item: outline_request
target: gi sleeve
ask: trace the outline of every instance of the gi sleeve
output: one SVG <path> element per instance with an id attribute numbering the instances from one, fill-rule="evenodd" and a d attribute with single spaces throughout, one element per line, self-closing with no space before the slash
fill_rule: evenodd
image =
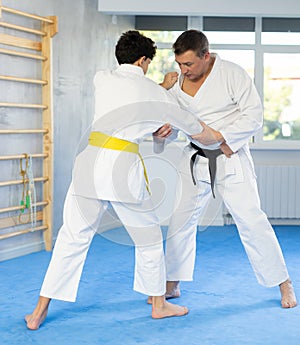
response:
<path id="1" fill-rule="evenodd" d="M 237 119 L 220 131 L 229 146 L 232 150 L 234 152 L 238 151 L 241 147 L 248 143 L 252 136 L 262 127 L 263 121 L 263 111 L 261 101 L 258 93 L 251 79 L 245 71 L 241 69 L 236 70 L 238 71 L 234 71 L 233 75 L 228 77 L 228 80 L 230 84 L 232 101 L 236 103 L 239 109 L 239 115 Z"/>

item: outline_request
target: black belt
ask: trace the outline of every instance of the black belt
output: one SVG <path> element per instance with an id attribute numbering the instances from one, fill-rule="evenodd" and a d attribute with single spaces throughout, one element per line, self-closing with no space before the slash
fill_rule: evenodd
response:
<path id="1" fill-rule="evenodd" d="M 208 158 L 209 172 L 210 176 L 211 188 L 213 196 L 215 199 L 214 186 L 215 179 L 216 173 L 216 167 L 217 169 L 216 162 L 216 158 L 222 154 L 224 153 L 219 149 L 212 150 L 204 149 L 201 148 L 191 142 L 190 144 L 193 148 L 197 150 L 191 157 L 190 162 L 190 166 L 192 178 L 194 185 L 196 185 L 196 181 L 194 175 L 194 168 L 195 160 L 197 155 Z"/>

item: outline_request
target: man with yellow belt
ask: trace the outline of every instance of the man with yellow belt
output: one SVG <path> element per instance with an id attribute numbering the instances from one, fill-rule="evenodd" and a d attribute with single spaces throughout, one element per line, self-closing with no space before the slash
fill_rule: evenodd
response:
<path id="1" fill-rule="evenodd" d="M 202 128 L 198 121 L 188 112 L 181 110 L 163 87 L 157 85 L 145 76 L 148 66 L 155 54 L 156 48 L 153 41 L 145 37 L 136 31 L 129 31 L 122 35 L 116 46 L 116 56 L 120 66 L 115 71 L 102 71 L 97 73 L 94 79 L 95 89 L 95 114 L 88 146 L 77 156 L 74 167 L 72 181 L 66 197 L 64 209 L 64 222 L 59 232 L 51 260 L 40 293 L 37 305 L 33 312 L 25 317 L 29 329 L 38 329 L 46 317 L 51 299 L 56 299 L 75 302 L 80 278 L 88 249 L 105 210 L 110 206 L 114 209 L 135 244 L 135 267 L 134 290 L 144 294 L 153 296 L 152 305 L 152 318 L 160 318 L 186 315 L 188 308 L 165 302 L 165 265 L 161 230 L 150 199 L 148 181 L 142 158 L 138 150 L 138 143 L 152 133 L 161 135 L 170 131 L 169 126 L 163 124 L 168 123 L 190 135 L 201 132 Z"/>

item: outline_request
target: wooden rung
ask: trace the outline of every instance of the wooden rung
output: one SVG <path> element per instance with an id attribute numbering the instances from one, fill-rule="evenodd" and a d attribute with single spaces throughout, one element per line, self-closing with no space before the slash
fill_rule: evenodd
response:
<path id="1" fill-rule="evenodd" d="M 27 212 L 25 213 L 21 213 L 21 218 L 19 215 L 11 217 L 3 218 L 0 219 L 0 229 L 4 229 L 7 228 L 21 225 L 30 223 L 31 221 L 29 216 L 28 218 L 28 213 L 29 215 L 31 214 Z M 43 218 L 43 212 L 41 211 L 36 213 L 36 221 L 41 221 Z"/>
<path id="2" fill-rule="evenodd" d="M 53 20 L 47 18 L 42 16 L 40 16 L 33 14 L 25 12 L 18 10 L 17 10 L 3 6 L 2 7 L 2 11 L 4 11 L 15 14 L 27 17 L 33 19 L 39 20 L 43 22 L 46 22 L 52 24 L 53 22 Z"/>
<path id="3" fill-rule="evenodd" d="M 27 78 L 23 78 L 12 76 L 8 76 L 0 75 L 0 80 L 12 81 L 28 83 L 38 84 L 45 85 L 47 84 L 47 81 L 43 80 L 31 79 Z"/>
<path id="4" fill-rule="evenodd" d="M 46 61 L 47 59 L 47 57 L 41 55 L 35 54 L 26 53 L 12 50 L 0 48 L 0 53 L 8 55 L 12 55 L 27 58 L 34 59 L 42 61 Z"/>
<path id="5" fill-rule="evenodd" d="M 0 43 L 6 45 L 14 46 L 22 48 L 30 49 L 38 51 L 41 51 L 41 42 L 31 40 L 15 36 L 11 35 L 3 34 L 0 33 Z"/>
<path id="6" fill-rule="evenodd" d="M 6 239 L 20 235 L 23 235 L 32 232 L 43 231 L 47 229 L 48 229 L 48 227 L 43 225 L 43 226 L 36 227 L 32 229 L 31 228 L 19 231 L 9 233 L 0 235 L 0 240 Z"/>
<path id="7" fill-rule="evenodd" d="M 0 21 L 0 26 L 7 28 L 16 30 L 26 32 L 33 34 L 42 36 L 46 36 L 46 33 L 42 31 L 33 29 L 26 27 L 13 24 Z"/>
<path id="8" fill-rule="evenodd" d="M 0 130 L 0 134 L 36 134 L 41 133 L 45 134 L 49 132 L 49 130 L 47 129 L 11 129 L 9 130 Z"/>
<path id="9" fill-rule="evenodd" d="M 7 160 L 12 160 L 26 158 L 26 155 L 24 154 L 20 154 L 18 155 L 12 155 L 0 156 L 0 161 Z M 46 153 L 40 153 L 38 154 L 28 154 L 33 158 L 47 158 L 48 156 L 48 154 Z"/>
<path id="10" fill-rule="evenodd" d="M 47 109 L 47 107 L 46 105 L 38 104 L 28 104 L 16 103 L 12 103 L 0 102 L 0 107 L 9 107 L 26 108 L 34 108 L 43 109 Z"/>
<path id="11" fill-rule="evenodd" d="M 26 206 L 22 206 L 20 205 L 18 206 L 13 206 L 5 208 L 0 209 L 0 213 L 4 213 L 18 211 L 26 208 L 24 207 Z M 46 201 L 40 201 L 42 202 L 38 202 L 32 206 L 40 207 L 43 207 L 48 205 L 49 203 Z"/>
<path id="12" fill-rule="evenodd" d="M 12 180 L 8 181 L 0 182 L 0 187 L 15 185 L 22 184 L 23 182 L 23 180 Z M 36 182 L 44 182 L 48 181 L 49 178 L 47 177 L 40 177 L 32 179 L 34 180 L 32 181 Z M 27 179 L 25 179 L 25 183 L 27 183 L 30 181 Z"/>

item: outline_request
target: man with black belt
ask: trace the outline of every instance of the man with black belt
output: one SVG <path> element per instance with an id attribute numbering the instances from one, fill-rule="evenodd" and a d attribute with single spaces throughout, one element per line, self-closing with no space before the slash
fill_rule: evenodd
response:
<path id="1" fill-rule="evenodd" d="M 210 53 L 208 40 L 201 31 L 189 30 L 180 35 L 173 46 L 176 61 L 182 72 L 175 85 L 168 91 L 175 97 L 182 108 L 191 111 L 200 120 L 204 130 L 193 138 L 199 140 L 202 145 L 215 145 L 214 150 L 206 150 L 194 141 L 185 148 L 179 168 L 178 194 L 176 200 L 179 204 L 175 210 L 170 222 L 166 246 L 167 284 L 167 298 L 180 297 L 179 280 L 189 281 L 193 279 L 197 224 L 212 194 L 214 195 L 214 183 L 237 226 L 242 242 L 259 283 L 267 287 L 280 286 L 282 308 L 290 308 L 296 306 L 297 302 L 280 247 L 273 230 L 265 214 L 261 209 L 253 163 L 248 144 L 251 138 L 262 126 L 263 116 L 260 98 L 250 77 L 241 67 L 228 61 L 221 60 L 217 54 Z"/>

